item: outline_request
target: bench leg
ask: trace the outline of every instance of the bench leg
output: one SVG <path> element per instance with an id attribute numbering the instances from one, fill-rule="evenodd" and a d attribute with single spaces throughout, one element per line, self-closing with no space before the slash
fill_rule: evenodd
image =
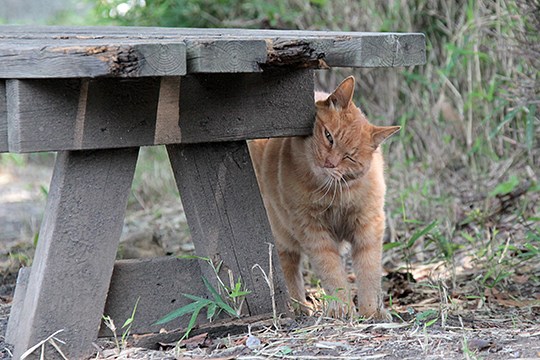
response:
<path id="1" fill-rule="evenodd" d="M 125 210 L 138 154 L 138 148 L 86 151 L 67 151 L 58 153 L 50 188 L 48 200 L 26 293 L 20 314 L 13 358 L 18 359 L 28 349 L 59 330 L 64 330 L 55 337 L 67 343 L 60 348 L 69 359 L 84 358 L 93 352 L 92 343 L 97 337 L 122 228 Z M 45 359 L 60 358 L 58 352 L 47 344 Z M 30 358 L 38 358 L 42 350 L 38 349 Z"/>
<path id="2" fill-rule="evenodd" d="M 269 224 L 245 141 L 212 143 L 168 146 L 169 156 L 191 232 L 197 255 L 211 258 L 223 262 L 222 270 L 230 269 L 235 279 L 241 276 L 242 282 L 251 293 L 246 299 L 248 315 L 272 314 L 272 304 L 269 287 L 258 269 L 251 269 L 257 263 L 267 272 L 269 267 L 268 244 L 274 243 Z M 287 313 L 288 296 L 280 265 L 274 247 L 272 258 L 274 270 L 274 280 L 275 298 L 278 313 Z M 202 264 L 202 271 L 209 280 L 215 280 L 215 275 L 207 264 Z M 222 278 L 228 285 L 228 278 L 226 274 Z"/>

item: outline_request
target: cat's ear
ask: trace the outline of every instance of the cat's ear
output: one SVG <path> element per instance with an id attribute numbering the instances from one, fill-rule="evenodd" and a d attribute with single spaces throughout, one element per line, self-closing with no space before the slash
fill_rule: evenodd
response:
<path id="1" fill-rule="evenodd" d="M 321 106 L 325 106 L 338 111 L 348 108 L 349 104 L 351 103 L 354 92 L 355 84 L 355 80 L 353 76 L 350 76 L 343 80 L 340 84 L 334 91 L 326 100 L 317 102 L 317 105 Z"/>
<path id="2" fill-rule="evenodd" d="M 350 76 L 343 80 L 340 84 L 329 97 L 329 99 L 333 104 L 335 108 L 339 110 L 348 108 L 349 104 L 351 103 L 354 92 L 355 86 L 355 80 L 353 76 Z"/>
<path id="3" fill-rule="evenodd" d="M 376 148 L 391 136 L 400 130 L 402 128 L 399 126 L 373 126 L 372 131 L 371 138 L 372 136 L 372 145 L 374 149 Z"/>

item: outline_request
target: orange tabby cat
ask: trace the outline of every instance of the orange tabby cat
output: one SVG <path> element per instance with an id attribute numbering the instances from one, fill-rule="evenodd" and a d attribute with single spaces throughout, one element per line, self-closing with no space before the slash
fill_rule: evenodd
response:
<path id="1" fill-rule="evenodd" d="M 304 284 L 301 269 L 301 253 L 307 255 L 327 294 L 336 295 L 341 300 L 332 303 L 330 311 L 332 316 L 341 316 L 349 313 L 351 300 L 347 282 L 347 276 L 340 257 L 340 248 L 344 241 L 352 244 L 352 261 L 357 280 L 359 313 L 365 317 L 388 318 L 388 313 L 383 307 L 381 296 L 381 270 L 382 240 L 385 227 L 384 201 L 385 187 L 383 172 L 383 160 L 379 146 L 387 138 L 399 130 L 399 126 L 381 127 L 370 124 L 362 112 L 352 102 L 355 81 L 352 76 L 342 82 L 332 94 L 316 93 L 316 118 L 312 135 L 307 137 L 276 138 L 249 142 L 249 148 L 275 239 L 284 274 L 291 297 L 302 303 L 306 303 Z"/>

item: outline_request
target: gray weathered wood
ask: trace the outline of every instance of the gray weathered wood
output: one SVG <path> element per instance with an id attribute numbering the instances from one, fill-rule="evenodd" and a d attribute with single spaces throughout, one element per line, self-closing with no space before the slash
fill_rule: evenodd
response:
<path id="1" fill-rule="evenodd" d="M 130 330 L 131 334 L 141 334 L 156 333 L 163 329 L 169 331 L 187 328 L 190 318 L 190 313 L 163 325 L 152 325 L 158 320 L 170 312 L 180 308 L 193 301 L 181 295 L 188 294 L 206 298 L 212 298 L 203 283 L 201 269 L 198 261 L 194 259 L 179 259 L 175 257 L 161 257 L 152 259 L 120 260 L 115 263 L 107 298 L 104 313 L 112 319 L 117 327 L 121 326 L 132 314 L 138 301 L 132 326 Z M 27 288 L 31 268 L 22 268 L 19 272 L 6 335 L 6 343 L 11 344 L 15 343 L 18 337 L 17 331 L 19 319 Z M 111 337 L 113 332 L 102 323 L 98 335 L 104 337 Z M 202 312 L 197 321 L 199 325 L 207 323 L 206 313 Z"/>
<path id="2" fill-rule="evenodd" d="M 48 200 L 23 307 L 20 314 L 17 338 L 15 342 L 14 358 L 20 358 L 24 351 L 59 330 L 64 330 L 56 336 L 66 342 L 65 350 L 68 358 L 80 359 L 92 352 L 92 342 L 96 338 L 103 311 L 123 222 L 124 214 L 139 149 L 127 149 L 71 152 L 62 152 L 58 154 L 51 184 Z M 58 354 L 48 346 L 45 358 L 59 358 Z"/>
<path id="3" fill-rule="evenodd" d="M 131 44 L 118 44 L 94 41 L 90 44 L 86 41 L 80 41 L 80 44 L 72 41 L 67 44 L 58 41 L 47 44 L 34 41 L 29 44 L 4 43 L 0 45 L 0 78 L 62 78 L 107 76 L 114 77 L 174 76 L 184 75 L 186 71 L 186 51 L 184 43 L 168 43 L 157 40 L 153 43 Z"/>
<path id="4" fill-rule="evenodd" d="M 191 143 L 240 140 L 267 137 L 306 135 L 311 134 L 315 113 L 313 96 L 314 82 L 313 73 L 308 70 L 299 70 L 295 71 L 267 71 L 257 74 L 222 74 L 193 76 L 181 86 L 180 113 L 181 143 Z"/>
<path id="5" fill-rule="evenodd" d="M 6 101 L 6 86 L 4 80 L 0 80 L 0 153 L 9 151 L 8 138 L 7 104 Z"/>
<path id="6" fill-rule="evenodd" d="M 326 58 L 327 63 L 332 66 L 343 67 L 391 67 L 417 65 L 425 63 L 425 40 L 423 34 L 390 34 L 383 38 L 375 34 L 363 36 L 361 42 L 339 41 L 335 41 L 335 48 L 330 52 Z"/>
<path id="7" fill-rule="evenodd" d="M 23 267 L 19 269 L 17 278 L 15 290 L 11 307 L 9 319 L 6 331 L 5 338 L 6 343 L 10 344 L 14 344 L 18 338 L 19 322 L 24 301 L 25 296 L 27 291 L 28 280 L 30 273 L 31 268 L 27 267 Z"/>
<path id="8" fill-rule="evenodd" d="M 187 60 L 189 73 L 235 73 L 258 72 L 262 71 L 260 65 L 266 62 L 267 53 L 266 42 L 263 40 L 249 40 L 221 40 L 187 41 Z"/>
<path id="9" fill-rule="evenodd" d="M 192 73 L 243 72 L 260 71 L 259 64 L 264 67 L 283 66 L 290 68 L 364 67 L 386 67 L 416 65 L 425 63 L 425 36 L 418 33 L 377 33 L 273 30 L 153 28 L 105 27 L 22 27 L 2 26 L 0 33 L 0 78 L 70 77 L 63 71 L 89 72 L 94 66 L 100 69 L 86 76 L 145 76 L 136 72 L 129 71 L 131 62 L 139 50 L 133 50 L 133 56 L 121 58 L 119 70 L 114 52 L 125 54 L 124 48 L 135 48 L 147 46 L 165 46 L 169 43 L 186 44 L 188 71 Z M 65 70 L 57 66 L 57 62 L 69 63 Z M 104 63 L 110 64 L 114 60 L 104 71 L 102 67 Z M 101 67 L 93 63 L 96 58 Z M 146 53 L 163 53 L 153 50 Z"/>
<path id="10" fill-rule="evenodd" d="M 25 40 L 38 38 L 49 39 L 68 39 L 72 38 L 81 39 L 120 38 L 130 37 L 141 39 L 146 39 L 159 36 L 165 39 L 184 37 L 196 37 L 200 36 L 209 37 L 229 38 L 247 37 L 256 38 L 272 37 L 276 38 L 286 36 L 295 37 L 355 37 L 370 35 L 381 35 L 408 34 L 410 33 L 342 31 L 298 30 L 247 29 L 221 28 L 195 28 L 153 27 L 134 27 L 102 26 L 97 27 L 87 26 L 49 26 L 39 25 L 35 26 L 19 25 L 5 25 L 0 27 L 0 39 L 12 39 Z"/>
<path id="11" fill-rule="evenodd" d="M 173 170 L 186 213 L 197 255 L 211 258 L 215 262 L 223 261 L 222 272 L 226 274 L 230 268 L 235 279 L 241 277 L 242 283 L 252 293 L 247 296 L 247 312 L 251 315 L 272 313 L 271 292 L 260 271 L 252 267 L 257 264 L 269 272 L 269 257 L 268 246 L 274 242 L 258 187 L 245 141 L 184 145 L 171 145 L 167 147 Z M 288 297 L 276 252 L 274 247 L 272 254 L 274 273 L 275 298 L 278 313 L 288 312 Z M 212 271 L 207 268 L 201 268 L 209 279 L 213 279 Z"/>
<path id="12" fill-rule="evenodd" d="M 425 38 L 424 34 L 410 34 L 406 36 L 402 35 L 396 36 L 396 50 L 392 66 L 397 67 L 419 65 L 426 64 L 426 59 Z"/>
<path id="13" fill-rule="evenodd" d="M 13 152 L 22 152 L 108 148 L 162 144 L 202 142 L 247 139 L 260 137 L 306 135 L 311 132 L 314 117 L 313 94 L 313 73 L 308 70 L 287 71 L 280 70 L 249 74 L 225 74 L 135 79 L 120 81 L 108 79 L 7 80 L 9 112 L 9 149 Z"/>
<path id="14" fill-rule="evenodd" d="M 191 315 L 184 316 L 166 324 L 160 325 L 152 325 L 157 321 L 170 312 L 192 302 L 181 294 L 188 294 L 203 297 L 209 296 L 203 283 L 201 270 L 197 260 L 180 259 L 173 257 L 162 257 L 153 259 L 137 260 L 126 260 L 116 261 L 107 298 L 104 314 L 110 316 L 116 324 L 121 326 L 132 314 L 135 304 L 139 300 L 131 330 L 132 334 L 156 333 L 163 329 L 170 330 L 187 327 Z M 102 324 L 100 331 L 100 336 L 112 336 L 111 331 Z M 206 322 L 206 314 L 202 312 L 199 322 Z"/>

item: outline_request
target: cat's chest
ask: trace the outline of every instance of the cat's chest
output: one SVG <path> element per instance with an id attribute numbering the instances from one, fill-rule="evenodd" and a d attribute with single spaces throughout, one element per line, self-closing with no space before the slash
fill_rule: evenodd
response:
<path id="1" fill-rule="evenodd" d="M 355 231 L 360 209 L 356 207 L 335 206 L 337 207 L 331 207 L 327 209 L 321 214 L 319 219 L 322 226 L 325 228 L 332 234 L 336 241 L 351 241 L 354 236 Z"/>

